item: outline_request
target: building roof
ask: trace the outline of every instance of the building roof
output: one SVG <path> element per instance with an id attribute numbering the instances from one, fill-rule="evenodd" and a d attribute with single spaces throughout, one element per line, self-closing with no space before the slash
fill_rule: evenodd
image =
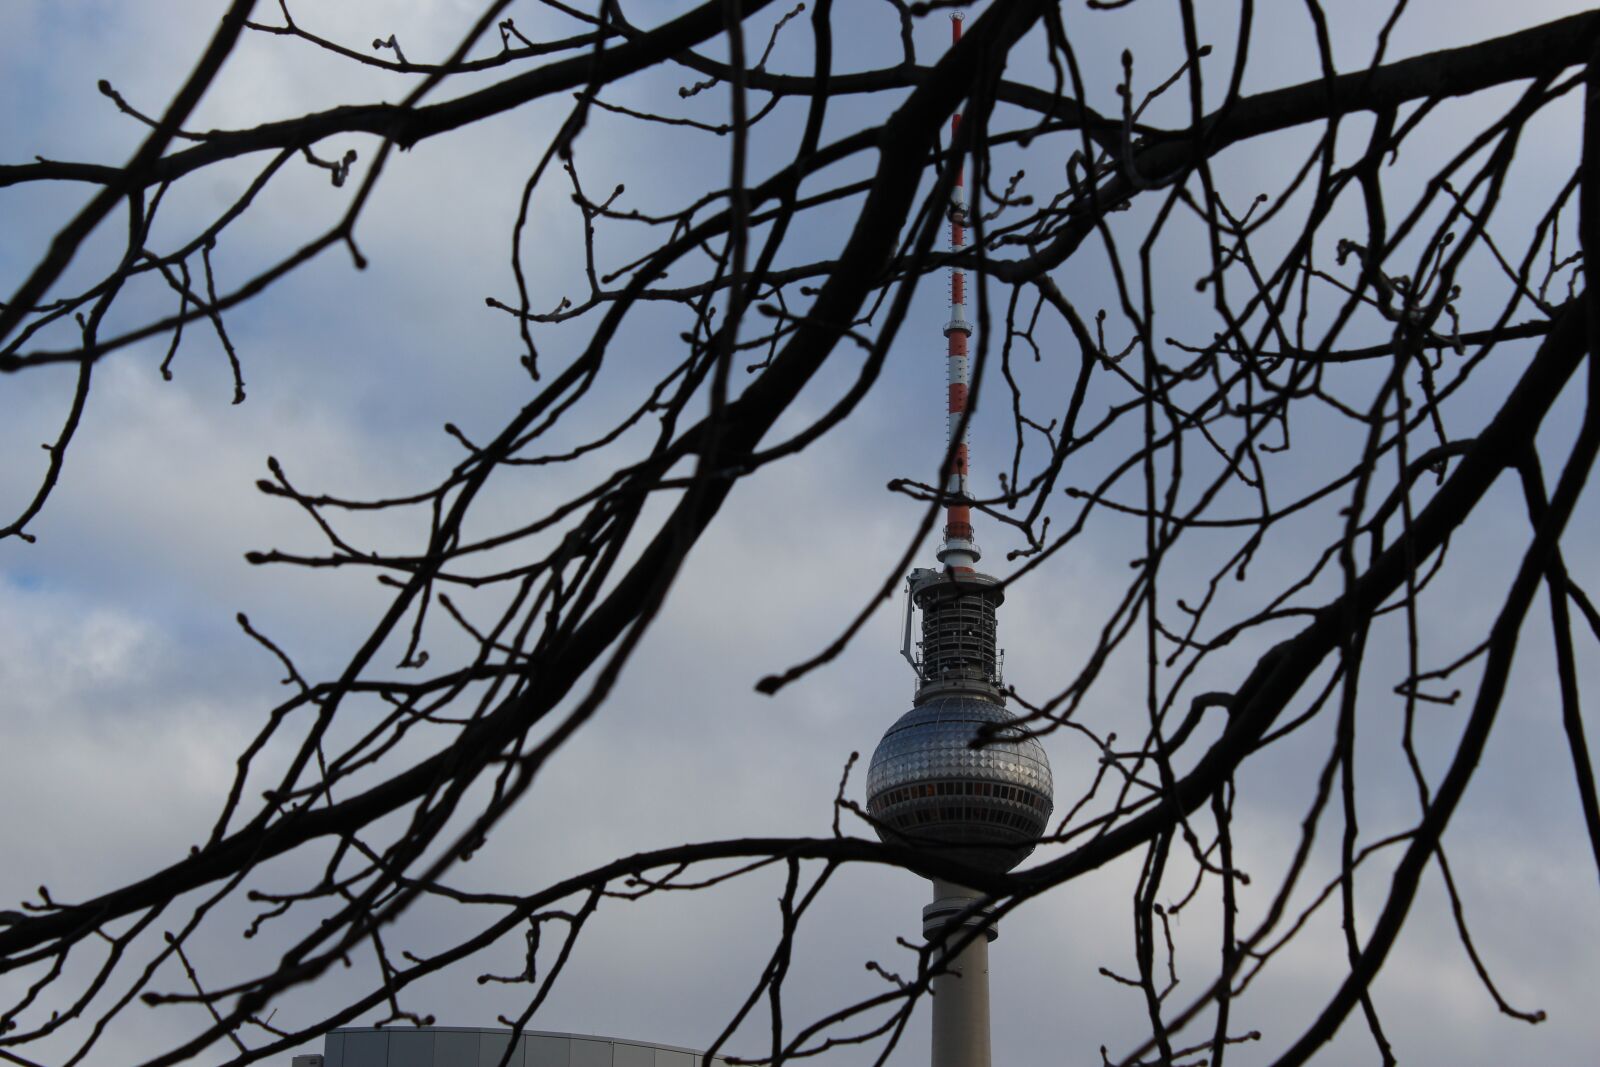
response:
<path id="1" fill-rule="evenodd" d="M 510 1044 L 513 1030 L 501 1028 L 444 1027 L 389 1027 L 381 1028 L 340 1028 L 325 1035 L 324 1067 L 499 1067 Z M 703 1056 L 695 1050 L 628 1039 L 545 1031 L 523 1031 L 506 1067 L 705 1067 Z M 726 1063 L 719 1055 L 712 1062 L 712 1067 Z"/>

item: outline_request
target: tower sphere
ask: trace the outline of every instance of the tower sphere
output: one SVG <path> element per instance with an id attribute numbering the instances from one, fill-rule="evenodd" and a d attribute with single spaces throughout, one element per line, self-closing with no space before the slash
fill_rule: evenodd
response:
<path id="1" fill-rule="evenodd" d="M 933 695 L 902 716 L 884 735 L 872 757 L 867 778 L 868 811 L 879 823 L 878 834 L 887 843 L 934 847 L 965 863 L 998 872 L 1011 870 L 1031 852 L 1046 829 L 1053 806 L 1053 782 L 1047 757 L 1041 744 L 1015 724 L 1016 718 L 992 700 L 967 694 Z"/>

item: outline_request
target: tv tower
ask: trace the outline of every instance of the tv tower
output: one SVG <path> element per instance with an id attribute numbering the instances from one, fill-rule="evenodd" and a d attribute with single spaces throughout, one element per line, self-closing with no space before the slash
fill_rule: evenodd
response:
<path id="1" fill-rule="evenodd" d="M 964 421 L 969 387 L 968 343 L 974 328 L 966 317 L 964 271 L 951 268 L 949 321 L 942 328 L 947 339 L 949 467 L 943 481 L 948 504 L 938 569 L 918 568 L 910 573 L 903 653 L 919 678 L 911 709 L 890 727 L 874 752 L 867 776 L 867 804 L 883 841 L 932 848 L 976 867 L 999 872 L 1011 870 L 1031 852 L 1047 825 L 1053 806 L 1052 776 L 1045 752 L 1006 709 L 996 637 L 996 610 L 1005 598 L 995 579 L 975 570 L 981 555 L 973 533 L 967 488 L 968 450 Z M 993 924 L 946 962 L 947 972 L 933 980 L 932 1067 L 990 1067 L 988 945 L 999 933 Z M 934 938 L 981 897 L 975 890 L 934 879 L 932 903 L 923 909 L 923 936 Z M 952 252 L 964 248 L 968 218 L 962 171 L 957 171 L 948 212 Z M 920 657 L 912 654 L 912 608 L 921 611 Z M 952 16 L 952 45 L 961 39 L 961 15 Z M 975 913 L 962 920 L 968 926 L 983 926 L 984 917 Z M 962 116 L 952 117 L 952 145 Z M 952 944 L 962 934 L 948 931 Z"/>

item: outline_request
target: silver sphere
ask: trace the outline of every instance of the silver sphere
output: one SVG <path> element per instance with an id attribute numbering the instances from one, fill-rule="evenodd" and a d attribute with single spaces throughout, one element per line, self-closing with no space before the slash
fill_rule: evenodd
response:
<path id="1" fill-rule="evenodd" d="M 1000 872 L 1012 869 L 1030 853 L 1046 829 L 1053 806 L 1053 783 L 1048 760 L 1041 744 L 1014 724 L 1017 719 L 997 703 L 967 695 L 947 695 L 930 698 L 901 717 L 884 735 L 872 757 L 867 778 L 868 812 L 879 822 L 878 833 L 885 842 L 936 848 L 972 865 Z M 985 726 L 999 727 L 979 749 L 971 746 Z"/>

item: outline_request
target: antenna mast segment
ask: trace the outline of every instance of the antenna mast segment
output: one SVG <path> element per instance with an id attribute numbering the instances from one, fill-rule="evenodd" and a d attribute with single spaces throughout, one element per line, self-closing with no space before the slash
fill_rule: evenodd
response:
<path id="1" fill-rule="evenodd" d="M 966 317 L 964 271 L 952 266 L 950 278 L 950 317 L 943 330 L 947 338 L 948 388 L 948 452 L 950 459 L 943 486 L 948 499 L 943 544 L 936 555 L 950 570 L 959 573 L 971 573 L 981 554 L 974 539 L 967 489 L 968 451 L 967 434 L 964 425 L 970 382 L 968 346 L 973 327 Z M 956 254 L 964 247 L 967 216 L 964 169 L 958 165 L 948 211 L 951 251 Z M 952 17 L 952 46 L 960 41 L 963 16 L 956 12 Z M 952 116 L 951 139 L 953 148 L 962 115 L 958 112 Z"/>

